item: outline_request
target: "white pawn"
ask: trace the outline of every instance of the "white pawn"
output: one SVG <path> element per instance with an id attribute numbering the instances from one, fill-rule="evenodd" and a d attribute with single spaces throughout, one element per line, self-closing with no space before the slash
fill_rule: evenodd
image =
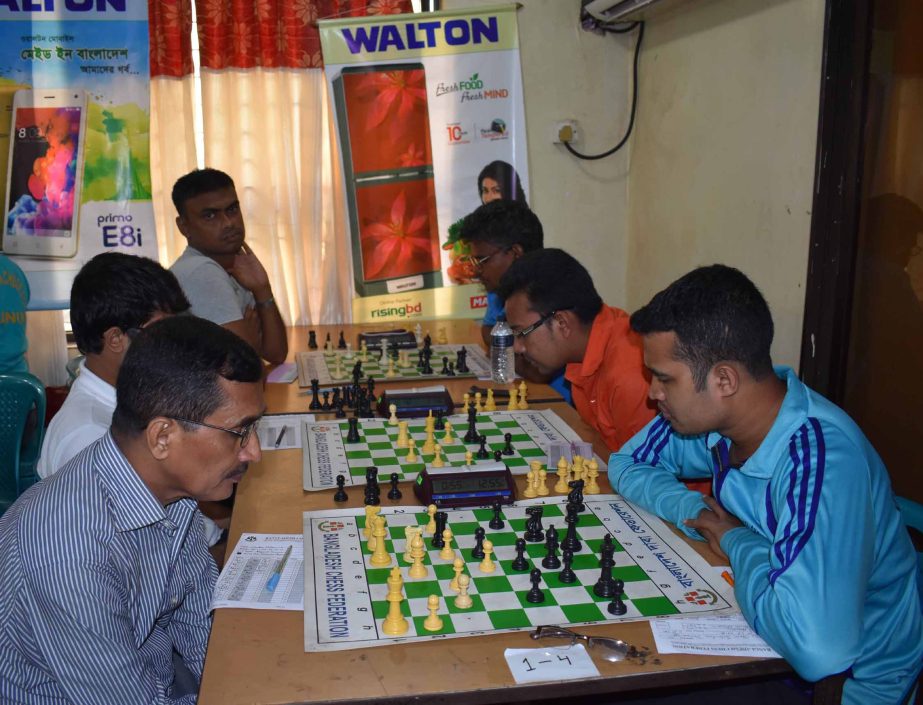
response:
<path id="1" fill-rule="evenodd" d="M 413 438 L 409 438 L 407 442 L 408 453 L 406 457 L 407 462 L 413 463 L 417 462 L 418 458 L 416 451 L 416 443 Z"/>
<path id="2" fill-rule="evenodd" d="M 485 556 L 479 565 L 479 569 L 484 573 L 491 573 L 496 570 L 496 566 L 491 558 L 493 551 L 493 545 L 491 541 L 486 539 L 482 542 L 482 546 Z"/>
<path id="3" fill-rule="evenodd" d="M 427 607 L 429 611 L 429 615 L 424 621 L 423 626 L 426 631 L 440 631 L 443 627 L 443 620 L 437 614 L 440 604 L 440 600 L 438 595 L 433 594 L 428 597 Z"/>
<path id="4" fill-rule="evenodd" d="M 468 466 L 472 466 L 473 464 L 474 459 L 473 452 L 469 450 L 465 452 L 465 464 Z"/>
<path id="5" fill-rule="evenodd" d="M 353 352 L 351 347 L 351 343 L 347 343 L 346 346 L 346 351 L 344 355 L 344 359 L 350 360 L 354 358 Z"/>
<path id="6" fill-rule="evenodd" d="M 537 492 L 535 488 L 535 474 L 534 470 L 530 469 L 527 473 L 527 486 L 522 495 L 526 498 L 534 498 L 538 496 Z"/>
<path id="7" fill-rule="evenodd" d="M 476 392 L 475 395 L 474 407 L 476 411 L 480 413 L 484 410 L 482 406 L 482 396 L 480 392 Z"/>
<path id="8" fill-rule="evenodd" d="M 394 359 L 389 357 L 388 362 L 388 366 L 384 376 L 387 378 L 393 378 L 397 376 L 397 372 L 396 372 L 394 363 Z"/>
<path id="9" fill-rule="evenodd" d="M 558 480 L 554 487 L 554 491 L 559 494 L 570 492 L 569 491 L 568 481 L 569 475 L 568 463 L 562 454 L 557 464 L 557 474 Z"/>
<path id="10" fill-rule="evenodd" d="M 466 574 L 461 574 L 458 578 L 459 594 L 454 601 L 455 606 L 460 609 L 467 609 L 471 608 L 473 604 L 473 600 L 468 594 L 468 590 L 470 583 L 470 577 Z"/>
<path id="11" fill-rule="evenodd" d="M 599 468 L 598 463 L 594 456 L 589 462 L 586 467 L 586 473 L 587 481 L 584 490 L 586 494 L 591 495 L 600 494 L 600 488 L 597 479 L 599 475 Z"/>
<path id="12" fill-rule="evenodd" d="M 460 557 L 456 557 L 453 563 L 453 569 L 455 574 L 449 585 L 450 589 L 457 593 L 460 591 L 459 582 L 459 576 L 463 573 L 465 565 L 464 559 Z"/>
<path id="13" fill-rule="evenodd" d="M 419 526 L 407 526 L 405 529 L 405 536 L 406 540 L 405 547 L 405 552 L 403 556 L 404 561 L 409 564 L 413 563 L 413 559 L 411 551 L 412 549 L 412 543 L 414 536 L 421 534 L 422 530 Z"/>
<path id="14" fill-rule="evenodd" d="M 360 349 L 359 359 L 363 362 L 367 362 L 368 358 L 368 350 L 366 342 L 363 340 L 361 344 Z"/>
<path id="15" fill-rule="evenodd" d="M 444 424 L 445 428 L 445 433 L 440 442 L 444 445 L 450 445 L 456 441 L 452 433 L 453 428 L 450 422 L 446 421 Z"/>
<path id="16" fill-rule="evenodd" d="M 434 535 L 436 530 L 435 514 L 438 508 L 435 504 L 430 504 L 427 508 L 427 513 L 429 516 L 429 521 L 424 531 L 427 535 Z"/>
<path id="17" fill-rule="evenodd" d="M 518 399 L 517 401 L 518 393 L 515 386 L 509 390 L 509 402 L 507 408 L 508 411 L 513 411 L 518 410 Z"/>
<path id="18" fill-rule="evenodd" d="M 466 414 L 468 413 L 470 406 L 470 395 L 467 391 L 463 394 L 463 398 L 464 404 L 462 410 L 463 413 Z"/>
<path id="19" fill-rule="evenodd" d="M 488 388 L 484 410 L 488 412 L 496 411 L 497 409 L 496 403 L 494 397 L 494 393 L 492 388 Z"/>
<path id="20" fill-rule="evenodd" d="M 442 457 L 442 446 L 439 444 L 435 444 L 434 449 L 434 458 L 431 464 L 432 467 L 438 468 L 445 467 L 445 463 Z"/>
<path id="21" fill-rule="evenodd" d="M 448 339 L 446 329 L 444 326 L 438 328 L 435 342 L 440 345 L 444 345 L 448 344 Z"/>
<path id="22" fill-rule="evenodd" d="M 423 558 L 425 554 L 424 543 L 422 538 L 419 534 L 415 534 L 411 544 L 411 555 L 413 560 L 413 564 L 410 569 L 408 575 L 412 578 L 424 578 L 428 576 L 428 571 L 423 562 Z"/>
<path id="23" fill-rule="evenodd" d="M 396 413 L 397 411 L 397 405 L 393 403 L 389 405 L 389 409 L 390 415 L 387 423 L 391 426 L 399 426 L 399 420 Z M 403 446 L 398 445 L 399 448 Z"/>
<path id="24" fill-rule="evenodd" d="M 444 545 L 439 554 L 439 557 L 444 560 L 452 560 L 456 557 L 455 550 L 450 546 L 453 539 L 453 532 L 448 528 L 444 529 L 442 537 L 444 542 Z"/>

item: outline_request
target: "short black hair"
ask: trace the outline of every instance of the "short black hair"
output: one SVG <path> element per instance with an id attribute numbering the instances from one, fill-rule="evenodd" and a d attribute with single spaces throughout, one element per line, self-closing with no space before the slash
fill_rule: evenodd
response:
<path id="1" fill-rule="evenodd" d="M 482 191 L 484 178 L 490 178 L 496 182 L 500 188 L 502 200 L 514 200 L 526 204 L 526 197 L 518 174 L 512 165 L 502 160 L 496 160 L 485 166 L 479 174 L 477 182 L 479 199 Z"/>
<path id="2" fill-rule="evenodd" d="M 179 178 L 175 183 L 172 190 L 171 197 L 178 214 L 183 217 L 186 202 L 190 199 L 205 193 L 209 193 L 228 188 L 234 188 L 233 179 L 225 172 L 211 168 L 206 168 L 195 170 Z"/>
<path id="3" fill-rule="evenodd" d="M 87 262 L 73 280 L 70 299 L 70 318 L 77 347 L 84 354 L 97 354 L 103 350 L 103 333 L 113 326 L 125 331 L 143 326 L 157 312 L 180 314 L 191 308 L 176 277 L 154 260 L 120 252 L 108 252 L 97 255 Z"/>
<path id="4" fill-rule="evenodd" d="M 503 200 L 495 200 L 479 207 L 463 219 L 460 238 L 469 242 L 484 242 L 507 248 L 519 243 L 525 253 L 543 248 L 543 228 L 537 216 L 522 202 Z"/>
<path id="5" fill-rule="evenodd" d="M 770 350 L 774 332 L 772 317 L 766 300 L 750 279 L 738 269 L 720 264 L 698 268 L 688 273 L 654 296 L 650 302 L 631 316 L 630 323 L 633 330 L 642 335 L 661 332 L 674 332 L 677 339 L 675 356 L 689 365 L 697 390 L 704 391 L 708 373 L 717 362 L 731 361 L 740 362 L 757 381 L 773 373 Z"/>
<path id="6" fill-rule="evenodd" d="M 218 379 L 239 382 L 252 383 L 261 381 L 263 369 L 259 356 L 246 341 L 215 323 L 191 315 L 163 319 L 143 329 L 133 341 L 120 368 L 116 384 L 117 405 L 112 419 L 112 430 L 135 437 L 146 429 L 151 420 L 159 416 L 182 418 L 200 423 L 226 401 Z"/>
<path id="7" fill-rule="evenodd" d="M 497 292 L 500 298 L 504 301 L 520 290 L 525 293 L 533 310 L 545 315 L 553 311 L 572 310 L 581 322 L 587 324 L 592 322 L 601 310 L 603 303 L 587 270 L 571 255 L 558 248 L 546 248 L 531 252 L 515 260 L 502 277 Z"/>

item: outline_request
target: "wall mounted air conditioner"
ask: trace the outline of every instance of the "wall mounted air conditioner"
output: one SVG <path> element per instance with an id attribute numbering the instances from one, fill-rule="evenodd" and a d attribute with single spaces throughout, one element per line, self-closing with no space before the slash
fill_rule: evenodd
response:
<path id="1" fill-rule="evenodd" d="M 691 0 L 583 0 L 582 12 L 603 23 L 624 22 L 634 21 L 645 18 L 655 7 L 659 10 L 667 6 L 672 6 L 686 2 Z"/>

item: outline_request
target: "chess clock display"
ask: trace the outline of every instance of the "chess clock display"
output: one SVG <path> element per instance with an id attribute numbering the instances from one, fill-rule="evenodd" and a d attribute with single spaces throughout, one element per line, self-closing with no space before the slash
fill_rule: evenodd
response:
<path id="1" fill-rule="evenodd" d="M 415 350 L 418 346 L 414 333 L 405 329 L 398 329 L 394 330 L 370 332 L 361 332 L 358 336 L 358 344 L 360 348 L 364 341 L 368 350 L 381 350 L 384 346 L 385 350 L 394 346 L 400 349 L 411 349 Z"/>
<path id="2" fill-rule="evenodd" d="M 454 403 L 447 389 L 440 387 L 429 391 L 405 392 L 398 390 L 387 390 L 383 392 L 378 401 L 377 409 L 380 415 L 387 418 L 390 413 L 390 405 L 393 404 L 397 407 L 396 414 L 398 418 L 410 418 L 427 416 L 431 410 L 434 415 L 439 411 L 445 416 L 451 415 L 454 411 Z"/>
<path id="3" fill-rule="evenodd" d="M 503 462 L 484 462 L 473 466 L 462 466 L 439 468 L 425 468 L 418 476 L 414 485 L 414 493 L 423 505 L 433 504 L 440 508 L 448 508 L 488 506 L 498 502 L 511 505 L 516 499 L 515 485 L 511 472 Z"/>

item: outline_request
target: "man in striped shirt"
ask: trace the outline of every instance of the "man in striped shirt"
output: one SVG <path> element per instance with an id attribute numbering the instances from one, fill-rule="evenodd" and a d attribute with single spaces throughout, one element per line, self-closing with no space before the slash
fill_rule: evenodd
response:
<path id="1" fill-rule="evenodd" d="M 79 703 L 195 703 L 195 685 L 201 675 L 210 625 L 210 601 L 218 571 L 207 550 L 196 500 L 225 500 L 249 464 L 262 457 L 255 427 L 264 412 L 260 359 L 247 343 L 218 325 L 193 317 L 172 317 L 152 324 L 137 334 L 125 357 L 116 384 L 117 403 L 110 431 L 70 461 L 59 472 L 28 490 L 0 519 L 0 702 L 40 704 Z M 192 682 L 182 689 L 180 674 Z"/>
<path id="2" fill-rule="evenodd" d="M 716 265 L 700 268 L 677 280 L 631 317 L 631 327 L 643 336 L 644 360 L 652 375 L 650 393 L 661 413 L 609 460 L 609 478 L 619 493 L 673 523 L 692 538 L 703 540 L 729 561 L 735 575 L 735 594 L 746 621 L 808 681 L 848 671 L 841 702 L 848 705 L 907 702 L 923 658 L 923 640 L 915 553 L 895 503 L 885 465 L 863 434 L 844 412 L 799 381 L 792 369 L 771 366 L 773 324 L 767 303 L 751 281 L 737 269 Z M 714 498 L 686 490 L 678 479 L 712 477 Z"/>

